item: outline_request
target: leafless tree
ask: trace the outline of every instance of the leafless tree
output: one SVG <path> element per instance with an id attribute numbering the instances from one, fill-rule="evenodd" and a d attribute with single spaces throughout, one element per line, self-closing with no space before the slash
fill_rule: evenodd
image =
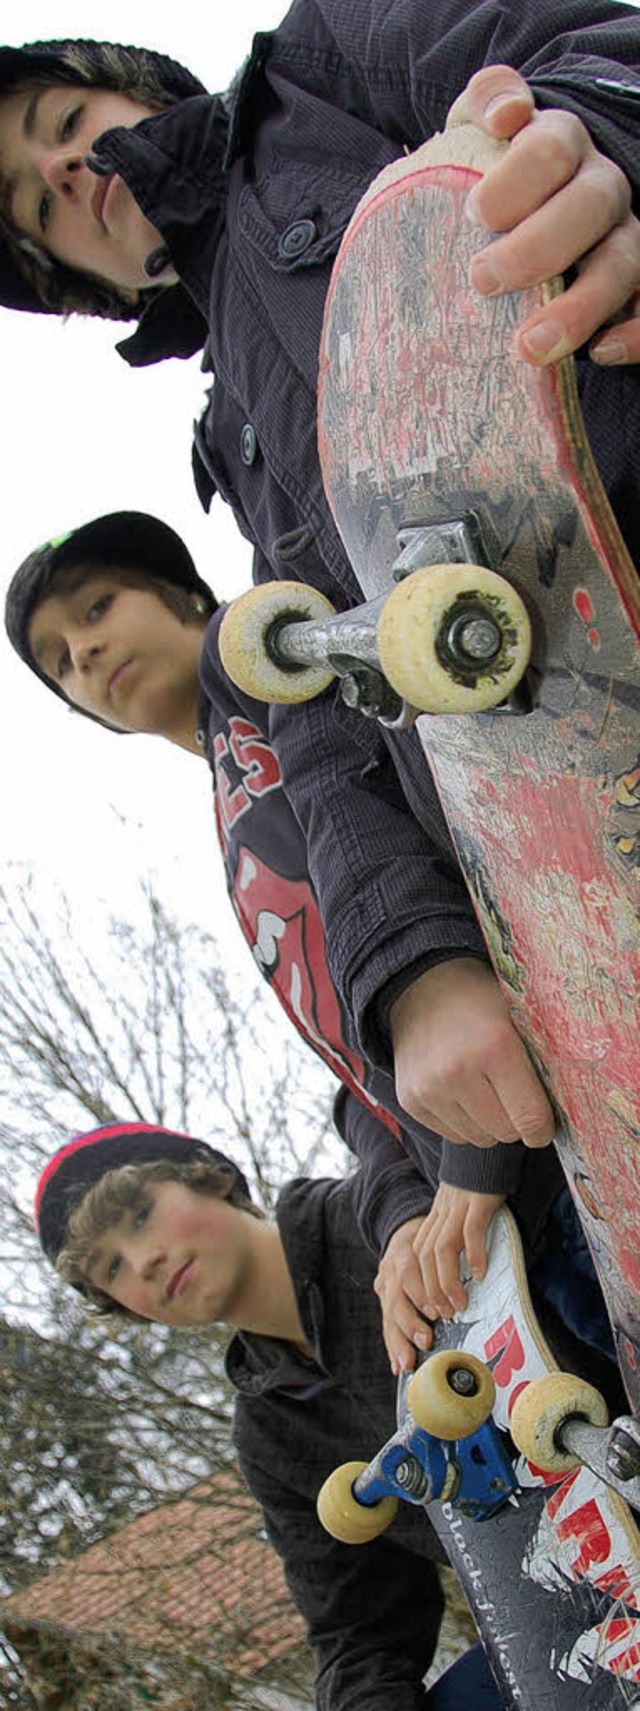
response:
<path id="1" fill-rule="evenodd" d="M 128 917 L 93 919 L 90 937 L 64 897 L 45 895 L 41 886 L 15 878 L 0 893 L 0 1257 L 4 1305 L 0 1321 L 0 1384 L 4 1403 L 0 1425 L 0 1589 L 15 1591 L 137 1513 L 179 1493 L 228 1463 L 230 1400 L 222 1366 L 224 1335 L 177 1336 L 160 1327 L 111 1329 L 88 1322 L 82 1308 L 40 1262 L 31 1219 L 32 1188 L 44 1160 L 67 1135 L 113 1120 L 147 1120 L 200 1135 L 238 1159 L 268 1210 L 284 1180 L 297 1172 L 347 1168 L 347 1158 L 329 1132 L 333 1083 L 322 1065 L 316 1068 L 247 958 L 245 975 L 231 982 L 212 934 L 176 920 L 150 885 L 141 885 L 138 904 Z M 7 1704 L 33 1704 L 8 1641 L 4 1669 L 0 1650 L 0 1697 L 6 1681 Z"/>

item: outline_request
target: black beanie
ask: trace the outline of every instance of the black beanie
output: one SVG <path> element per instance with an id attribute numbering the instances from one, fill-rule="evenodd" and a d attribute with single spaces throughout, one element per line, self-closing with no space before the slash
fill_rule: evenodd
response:
<path id="1" fill-rule="evenodd" d="M 35 1220 L 40 1243 L 47 1258 L 54 1264 L 67 1239 L 69 1218 L 89 1190 L 110 1170 L 115 1170 L 125 1165 L 166 1160 L 182 1162 L 202 1159 L 228 1170 L 231 1185 L 250 1201 L 250 1190 L 244 1175 L 231 1159 L 199 1139 L 145 1123 L 114 1123 L 77 1136 L 57 1150 L 42 1171 L 35 1194 Z"/>
<path id="2" fill-rule="evenodd" d="M 38 547 L 23 561 L 11 580 L 5 600 L 5 623 L 8 636 L 15 650 L 36 675 L 58 696 L 70 704 L 64 689 L 45 674 L 31 651 L 28 634 L 31 617 L 37 606 L 47 597 L 54 574 L 81 564 L 118 566 L 147 573 L 151 579 L 155 578 L 197 594 L 202 598 L 207 616 L 215 610 L 217 603 L 211 590 L 198 574 L 193 560 L 180 536 L 169 526 L 150 514 L 130 511 L 109 513 Z"/>

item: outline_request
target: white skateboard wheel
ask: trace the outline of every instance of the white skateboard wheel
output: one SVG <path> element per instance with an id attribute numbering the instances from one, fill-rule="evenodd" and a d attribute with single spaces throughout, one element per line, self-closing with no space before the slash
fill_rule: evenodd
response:
<path id="1" fill-rule="evenodd" d="M 561 1447 L 560 1427 L 571 1415 L 602 1429 L 608 1425 L 608 1409 L 603 1397 L 595 1388 L 581 1378 L 562 1372 L 552 1372 L 530 1382 L 515 1400 L 510 1421 L 510 1432 L 517 1449 L 534 1465 L 548 1472 L 567 1471 L 580 1466 L 580 1459 Z"/>
<path id="2" fill-rule="evenodd" d="M 363 1461 L 352 1461 L 341 1465 L 328 1476 L 321 1488 L 317 1500 L 317 1512 L 323 1527 L 335 1538 L 346 1544 L 360 1544 L 368 1542 L 384 1531 L 395 1517 L 399 1501 L 393 1496 L 384 1497 L 373 1506 L 367 1506 L 358 1501 L 353 1492 L 353 1486 L 356 1479 L 369 1465 Z"/>
<path id="3" fill-rule="evenodd" d="M 521 597 L 508 581 L 484 566 L 454 563 L 425 566 L 404 578 L 390 595 L 384 607 L 378 624 L 378 648 L 381 668 L 394 690 L 416 708 L 433 713 L 473 713 L 486 710 L 505 700 L 520 681 L 530 657 L 531 635 L 529 618 Z"/>
<path id="4" fill-rule="evenodd" d="M 495 1384 L 489 1368 L 477 1357 L 463 1350 L 452 1349 L 438 1351 L 427 1358 L 412 1376 L 407 1387 L 407 1400 L 416 1423 L 435 1437 L 448 1441 L 469 1436 L 481 1426 L 491 1414 L 495 1399 Z"/>
<path id="5" fill-rule="evenodd" d="M 334 615 L 334 608 L 323 595 L 312 587 L 293 581 L 272 581 L 251 589 L 231 604 L 222 621 L 219 634 L 220 657 L 224 668 L 237 687 L 254 698 L 268 702 L 292 704 L 312 699 L 328 687 L 335 675 L 324 663 L 293 665 L 279 664 L 274 650 L 270 645 L 270 638 L 283 624 L 325 619 Z"/>

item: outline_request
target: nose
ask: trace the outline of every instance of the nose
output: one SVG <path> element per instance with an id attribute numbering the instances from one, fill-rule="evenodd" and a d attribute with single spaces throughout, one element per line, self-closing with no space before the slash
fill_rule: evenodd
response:
<path id="1" fill-rule="evenodd" d="M 137 1254 L 137 1263 L 140 1278 L 147 1283 L 153 1281 L 166 1263 L 166 1254 L 156 1246 L 146 1252 Z"/>
<path id="2" fill-rule="evenodd" d="M 57 148 L 44 153 L 40 162 L 41 173 L 45 183 L 56 194 L 71 198 L 76 194 L 79 184 L 79 175 L 86 170 L 82 155 L 77 152 L 71 152 L 67 149 Z"/>
<path id="3" fill-rule="evenodd" d="M 78 632 L 77 636 L 69 635 L 67 644 L 73 664 L 78 671 L 86 673 L 104 650 L 104 645 L 92 634 L 91 639 L 83 632 Z"/>

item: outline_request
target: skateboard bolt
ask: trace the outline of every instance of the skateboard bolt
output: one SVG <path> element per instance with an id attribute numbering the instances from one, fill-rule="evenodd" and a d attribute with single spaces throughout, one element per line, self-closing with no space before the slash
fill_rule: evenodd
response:
<path id="1" fill-rule="evenodd" d="M 387 715 L 396 712 L 399 705 L 399 699 L 394 692 L 389 690 L 381 673 L 372 668 L 366 666 L 361 669 L 347 673 L 341 677 L 340 688 L 343 701 L 350 708 L 358 710 L 367 716 Z"/>
<path id="2" fill-rule="evenodd" d="M 447 1381 L 451 1389 L 457 1394 L 463 1396 L 475 1395 L 478 1389 L 478 1385 L 475 1373 L 467 1368 L 454 1368 L 447 1375 Z"/>
<path id="3" fill-rule="evenodd" d="M 428 1491 L 429 1481 L 418 1459 L 412 1455 L 408 1455 L 396 1465 L 395 1474 L 398 1484 L 406 1493 L 421 1499 Z"/>
<path id="4" fill-rule="evenodd" d="M 640 1472 L 640 1444 L 623 1430 L 619 1429 L 613 1433 L 607 1454 L 607 1466 L 610 1473 L 624 1481 L 636 1477 Z"/>
<path id="5" fill-rule="evenodd" d="M 498 654 L 501 644 L 501 634 L 495 623 L 487 616 L 467 617 L 460 616 L 451 624 L 447 637 L 447 645 L 453 657 L 463 662 L 471 660 L 484 663 L 492 660 Z"/>

